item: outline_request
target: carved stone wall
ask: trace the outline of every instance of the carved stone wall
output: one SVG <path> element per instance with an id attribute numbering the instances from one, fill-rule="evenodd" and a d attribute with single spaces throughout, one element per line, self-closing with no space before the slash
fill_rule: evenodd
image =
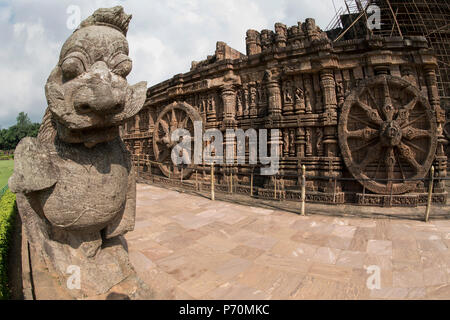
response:
<path id="1" fill-rule="evenodd" d="M 123 138 L 133 155 L 143 155 L 154 161 L 169 161 L 170 157 L 154 149 L 163 141 L 155 141 L 156 123 L 166 107 L 173 104 L 178 120 L 187 123 L 195 118 L 202 119 L 204 129 L 217 128 L 225 134 L 226 129 L 280 129 L 280 136 L 268 141 L 279 143 L 280 157 L 280 169 L 277 177 L 282 180 L 285 191 L 298 191 L 301 164 L 306 166 L 307 174 L 318 178 L 308 182 L 308 192 L 314 192 L 313 199 L 338 199 L 342 202 L 361 202 L 357 194 L 369 194 L 392 195 L 424 192 L 428 182 L 407 182 L 413 177 L 419 180 L 426 177 L 433 163 L 438 177 L 446 176 L 446 157 L 443 151 L 444 138 L 441 130 L 445 119 L 439 104 L 435 80 L 436 61 L 424 38 L 371 38 L 331 42 L 312 18 L 291 27 L 277 22 L 274 30 L 248 30 L 246 36 L 246 55 L 239 52 L 218 41 L 215 54 L 200 62 L 193 62 L 190 71 L 148 88 L 146 104 L 134 121 L 129 121 L 123 130 Z M 243 165 L 232 164 L 233 171 L 224 167 L 217 170 L 218 181 L 232 172 L 238 185 L 248 185 L 252 169 L 247 163 Z M 255 184 L 261 188 L 272 188 L 272 177 L 255 177 Z M 182 173 L 172 166 L 171 178 L 182 174 L 184 179 L 193 179 L 189 170 Z M 379 183 L 379 179 L 398 179 L 403 181 Z M 153 173 L 169 175 L 153 165 Z M 193 115 L 184 108 L 176 103 L 191 106 Z M 436 183 L 437 192 L 444 192 L 442 184 Z M 371 155 L 374 147 L 380 148 L 378 154 Z M 391 137 L 396 132 L 401 137 L 396 140 Z M 228 139 L 224 139 L 225 144 L 236 143 Z M 354 181 L 339 179 L 354 177 Z"/>

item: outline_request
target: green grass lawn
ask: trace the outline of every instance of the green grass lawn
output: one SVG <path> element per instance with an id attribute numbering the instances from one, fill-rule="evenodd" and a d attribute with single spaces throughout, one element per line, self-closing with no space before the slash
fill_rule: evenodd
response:
<path id="1" fill-rule="evenodd" d="M 8 180 L 8 179 L 11 175 L 13 171 L 14 165 L 14 160 L 1 160 L 0 163 L 0 190 L 7 184 Z"/>

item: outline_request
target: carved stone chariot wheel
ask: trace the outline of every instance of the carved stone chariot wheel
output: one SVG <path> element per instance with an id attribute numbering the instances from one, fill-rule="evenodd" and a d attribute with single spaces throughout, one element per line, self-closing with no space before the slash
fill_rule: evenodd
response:
<path id="1" fill-rule="evenodd" d="M 192 154 L 189 155 L 191 161 L 190 165 L 183 164 L 179 165 L 174 164 L 171 157 L 172 150 L 182 139 L 186 139 L 190 140 L 191 146 L 191 150 L 193 150 L 194 127 L 194 121 L 201 121 L 201 116 L 195 108 L 184 102 L 174 102 L 163 109 L 160 113 L 155 123 L 153 138 L 153 148 L 156 161 L 161 163 L 159 165 L 160 169 L 165 176 L 173 178 L 180 178 L 183 172 L 183 178 L 187 178 L 192 172 L 192 167 L 193 163 Z M 176 129 L 184 129 L 188 130 L 190 135 L 182 137 L 179 141 L 172 141 L 171 136 Z M 178 156 L 183 156 L 182 150 Z"/>
<path id="2" fill-rule="evenodd" d="M 385 194 L 400 194 L 413 191 L 419 183 L 418 179 L 424 178 L 432 165 L 437 147 L 436 126 L 436 118 L 426 97 L 414 86 L 406 80 L 393 76 L 381 75 L 365 81 L 348 96 L 342 108 L 338 126 L 339 142 L 344 161 L 349 171 L 361 184 L 374 193 Z"/>

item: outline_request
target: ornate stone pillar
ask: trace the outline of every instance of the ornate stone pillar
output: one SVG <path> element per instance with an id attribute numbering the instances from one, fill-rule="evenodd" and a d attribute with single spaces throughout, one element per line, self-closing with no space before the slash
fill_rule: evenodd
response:
<path id="1" fill-rule="evenodd" d="M 206 108 L 207 108 L 206 113 L 208 122 L 213 122 L 217 120 L 215 104 L 215 99 L 214 95 L 210 95 L 207 99 Z"/>
<path id="2" fill-rule="evenodd" d="M 250 105 L 249 116 L 251 118 L 256 118 L 258 117 L 257 102 L 257 89 L 253 84 L 251 87 L 250 85 L 249 94 Z"/>
<path id="3" fill-rule="evenodd" d="M 270 146 L 274 144 L 278 146 L 278 154 L 280 158 L 283 154 L 282 145 L 283 147 L 282 138 L 282 130 L 278 129 L 278 134 L 274 134 L 274 131 L 273 133 L 271 129 L 270 132 L 270 142 L 269 140 L 270 148 L 270 153 L 272 149 L 272 147 Z M 269 155 L 272 156 L 272 154 Z"/>
<path id="4" fill-rule="evenodd" d="M 323 148 L 322 155 L 329 158 L 328 165 L 322 168 L 324 176 L 331 178 L 338 178 L 342 173 L 333 166 L 333 158 L 337 158 L 339 152 L 337 126 L 337 110 L 336 85 L 334 77 L 334 73 L 332 69 L 325 69 L 320 72 L 320 88 L 321 86 L 323 96 L 324 112 L 325 117 L 324 122 L 325 126 L 323 132 Z M 341 191 L 341 184 L 339 181 L 335 183 L 331 180 L 324 186 L 326 192 L 333 192 L 336 185 L 336 191 Z"/>
<path id="5" fill-rule="evenodd" d="M 261 48 L 260 33 L 255 30 L 251 29 L 247 31 L 246 36 L 246 49 L 247 55 L 252 55 L 257 54 L 261 52 Z"/>
<path id="6" fill-rule="evenodd" d="M 236 93 L 232 85 L 224 85 L 221 89 L 221 95 L 223 103 L 223 117 L 226 128 L 230 122 L 232 127 L 234 124 L 236 113 Z"/>
<path id="7" fill-rule="evenodd" d="M 234 129 L 236 122 L 235 118 L 236 116 L 236 93 L 232 85 L 224 85 L 221 89 L 221 95 L 223 103 L 223 108 L 224 110 L 223 115 L 223 119 L 224 129 Z M 224 155 L 226 158 L 226 164 L 233 164 L 235 161 L 236 150 L 235 145 L 236 143 L 234 134 L 227 134 L 225 130 L 225 138 L 224 145 L 225 149 Z M 232 159 L 227 158 L 230 153 L 232 155 Z"/>
<path id="8" fill-rule="evenodd" d="M 433 164 L 435 168 L 435 176 L 438 178 L 445 178 L 447 175 L 447 156 L 445 155 L 444 146 L 447 142 L 443 134 L 443 126 L 445 122 L 445 113 L 440 106 L 440 101 L 437 84 L 436 71 L 436 65 L 429 65 L 425 66 L 424 70 L 425 74 L 425 80 L 427 85 L 430 104 L 435 113 L 437 121 L 437 140 L 438 142 L 435 160 Z M 436 184 L 436 187 L 443 190 L 444 188 L 444 183 L 441 181 Z"/>
<path id="9" fill-rule="evenodd" d="M 273 31 L 267 29 L 263 29 L 262 31 L 261 29 L 260 39 L 261 37 L 261 45 L 262 51 L 269 49 L 271 46 L 272 45 Z"/>
<path id="10" fill-rule="evenodd" d="M 305 146 L 306 142 L 305 137 L 305 131 L 303 127 L 298 127 L 296 131 L 296 146 L 297 158 L 301 159 L 305 157 Z"/>
<path id="11" fill-rule="evenodd" d="M 337 111 L 337 105 L 336 92 L 335 90 L 336 86 L 334 78 L 334 74 L 332 70 L 326 69 L 321 71 L 320 76 L 320 84 L 322 91 L 323 95 L 324 109 L 328 110 Z"/>
<path id="12" fill-rule="evenodd" d="M 140 114 L 138 113 L 137 115 L 136 113 L 135 120 L 134 133 L 139 133 L 140 131 Z"/>
<path id="13" fill-rule="evenodd" d="M 286 47 L 287 35 L 287 30 L 286 25 L 285 25 L 281 23 L 275 23 L 275 33 L 276 33 L 275 37 L 275 41 L 277 48 Z"/>
<path id="14" fill-rule="evenodd" d="M 325 124 L 323 141 L 324 147 L 324 155 L 328 157 L 336 157 L 338 153 L 338 146 L 337 123 L 337 110 L 336 87 L 333 70 L 329 69 L 325 69 L 320 72 L 320 84 L 322 89 L 324 105 Z"/>
<path id="15" fill-rule="evenodd" d="M 274 80 L 269 80 L 266 85 L 268 93 L 268 107 L 269 115 L 272 116 L 277 116 L 281 115 L 282 107 L 281 102 L 280 87 L 278 81 Z"/>

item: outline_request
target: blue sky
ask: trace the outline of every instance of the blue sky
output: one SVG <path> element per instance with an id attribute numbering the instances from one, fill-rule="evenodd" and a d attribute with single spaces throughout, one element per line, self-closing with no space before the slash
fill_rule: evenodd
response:
<path id="1" fill-rule="evenodd" d="M 332 0 L 154 0 L 150 1 L 134 0 L 80 0 L 12 0 L 0 2 L 0 39 L 2 46 L 0 53 L 0 128 L 6 128 L 13 124 L 18 113 L 22 111 L 26 112 L 34 122 L 41 122 L 46 105 L 44 87 L 47 77 L 58 61 L 59 50 L 66 39 L 73 31 L 66 26 L 71 14 L 67 12 L 69 7 L 75 5 L 80 9 L 81 19 L 85 18 L 98 8 L 122 5 L 127 13 L 133 15 L 127 38 L 130 46 L 130 56 L 133 61 L 133 70 L 128 77 L 129 84 L 144 80 L 151 86 L 165 80 L 176 74 L 189 71 L 192 60 L 201 60 L 214 53 L 216 41 L 222 41 L 245 54 L 245 34 L 247 29 L 272 29 L 277 21 L 290 26 L 309 17 L 315 18 L 318 25 L 324 29 L 335 14 Z M 343 0 L 333 0 L 337 8 L 342 6 Z"/>

